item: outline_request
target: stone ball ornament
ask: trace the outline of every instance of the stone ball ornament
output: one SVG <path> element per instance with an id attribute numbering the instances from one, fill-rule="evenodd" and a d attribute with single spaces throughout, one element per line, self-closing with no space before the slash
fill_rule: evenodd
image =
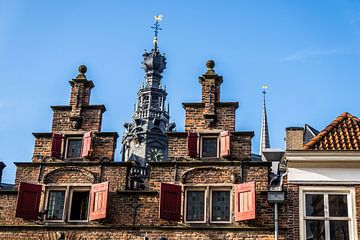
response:
<path id="1" fill-rule="evenodd" d="M 206 66 L 207 68 L 212 70 L 215 66 L 215 62 L 213 60 L 209 60 L 206 62 Z"/>
<path id="2" fill-rule="evenodd" d="M 87 67 L 85 65 L 81 65 L 78 67 L 78 71 L 82 74 L 85 74 L 87 71 Z"/>

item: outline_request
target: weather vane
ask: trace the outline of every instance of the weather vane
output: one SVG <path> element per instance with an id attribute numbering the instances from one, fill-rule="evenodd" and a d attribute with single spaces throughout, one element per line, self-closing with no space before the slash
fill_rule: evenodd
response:
<path id="1" fill-rule="evenodd" d="M 268 87 L 269 86 L 265 84 L 263 85 L 262 86 L 263 92 L 261 92 L 265 95 L 266 94 L 266 90 Z"/>
<path id="2" fill-rule="evenodd" d="M 154 29 L 154 35 L 155 33 L 153 44 L 154 42 L 155 49 L 157 48 L 158 38 L 157 39 L 158 35 L 158 32 L 163 29 L 162 28 L 160 28 L 160 24 L 158 23 L 162 20 L 163 16 L 161 15 L 158 15 L 154 16 L 155 21 L 154 26 L 151 26 L 152 29 Z"/>

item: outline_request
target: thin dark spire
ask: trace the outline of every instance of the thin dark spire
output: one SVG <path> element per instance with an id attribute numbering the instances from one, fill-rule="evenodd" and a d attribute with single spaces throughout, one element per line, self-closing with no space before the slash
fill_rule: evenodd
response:
<path id="1" fill-rule="evenodd" d="M 262 151 L 267 148 L 270 148 L 269 132 L 268 127 L 267 117 L 266 104 L 266 89 L 268 88 L 267 84 L 262 86 L 263 90 L 263 100 L 262 119 L 261 127 L 260 140 L 260 145 L 259 154 L 262 155 Z"/>

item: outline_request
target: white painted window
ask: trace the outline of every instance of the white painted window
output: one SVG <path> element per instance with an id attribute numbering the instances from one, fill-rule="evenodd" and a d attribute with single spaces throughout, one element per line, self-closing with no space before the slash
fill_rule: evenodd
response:
<path id="1" fill-rule="evenodd" d="M 300 231 L 301 239 L 306 240 L 352 240 L 357 239 L 355 228 L 356 228 L 355 221 L 355 212 L 354 189 L 350 188 L 332 187 L 300 187 Z"/>
<path id="2" fill-rule="evenodd" d="M 190 223 L 231 223 L 232 195 L 231 187 L 206 186 L 204 187 L 185 187 L 185 210 L 185 222 Z"/>

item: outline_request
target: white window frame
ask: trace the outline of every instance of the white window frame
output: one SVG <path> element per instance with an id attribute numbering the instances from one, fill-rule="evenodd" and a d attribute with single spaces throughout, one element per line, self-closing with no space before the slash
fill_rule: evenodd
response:
<path id="1" fill-rule="evenodd" d="M 232 213 L 231 215 L 233 208 L 233 193 L 232 189 L 228 188 L 221 188 L 211 187 L 210 190 L 210 199 L 209 197 L 210 205 L 209 203 L 210 209 L 209 222 L 212 223 L 231 223 L 232 221 Z M 212 193 L 215 191 L 228 191 L 229 193 L 229 221 L 213 221 L 212 218 L 212 212 L 213 204 Z"/>
<path id="2" fill-rule="evenodd" d="M 200 158 L 207 159 L 212 159 L 219 158 L 220 154 L 220 140 L 219 135 L 200 135 L 200 145 L 199 143 L 200 147 Z M 211 138 L 215 138 L 217 139 L 217 143 L 216 150 L 217 152 L 215 157 L 203 157 L 203 141 L 204 137 L 206 139 Z"/>
<path id="3" fill-rule="evenodd" d="M 87 184 L 72 185 L 64 184 L 48 184 L 50 185 L 46 185 L 44 209 L 47 209 L 48 205 L 49 197 L 49 192 L 52 191 L 65 191 L 64 207 L 63 211 L 63 215 L 61 220 L 50 220 L 46 219 L 46 214 L 45 217 L 45 222 L 50 223 L 61 223 L 65 222 L 74 223 L 85 223 L 89 222 L 90 203 L 91 191 L 91 185 Z M 70 220 L 70 219 L 73 192 L 78 192 L 84 192 L 88 191 L 89 193 L 88 202 L 87 219 L 85 220 Z"/>
<path id="4" fill-rule="evenodd" d="M 324 211 L 325 219 L 320 219 L 325 221 L 325 238 L 326 240 L 330 239 L 330 229 L 328 213 L 328 202 L 327 198 L 329 194 L 346 194 L 348 203 L 348 217 L 332 217 L 331 219 L 347 220 L 350 221 L 349 226 L 349 239 L 354 240 L 358 239 L 357 233 L 356 220 L 356 210 L 355 189 L 352 187 L 323 186 L 299 186 L 299 210 L 300 240 L 306 240 L 306 220 L 317 219 L 315 217 L 305 217 L 306 206 L 305 195 L 308 194 L 322 194 L 324 197 Z M 317 220 L 320 220 L 318 216 Z"/>
<path id="5" fill-rule="evenodd" d="M 234 193 L 233 189 L 233 185 L 220 184 L 208 185 L 204 185 L 200 184 L 195 186 L 193 185 L 184 185 L 184 219 L 184 223 L 194 224 L 202 224 L 206 223 L 217 224 L 230 224 L 232 223 L 233 215 L 233 193 Z M 215 191 L 229 191 L 230 196 L 229 203 L 230 206 L 229 211 L 230 211 L 229 216 L 229 221 L 212 221 L 212 192 Z M 204 193 L 204 221 L 188 221 L 187 218 L 187 192 L 190 191 L 203 191 Z"/>
<path id="6" fill-rule="evenodd" d="M 64 159 L 76 159 L 81 158 L 81 154 L 83 146 L 83 137 L 79 136 L 72 136 L 66 137 L 65 135 L 65 146 Z M 81 140 L 82 142 L 80 150 L 80 156 L 78 157 L 67 157 L 68 154 L 69 140 Z"/>

